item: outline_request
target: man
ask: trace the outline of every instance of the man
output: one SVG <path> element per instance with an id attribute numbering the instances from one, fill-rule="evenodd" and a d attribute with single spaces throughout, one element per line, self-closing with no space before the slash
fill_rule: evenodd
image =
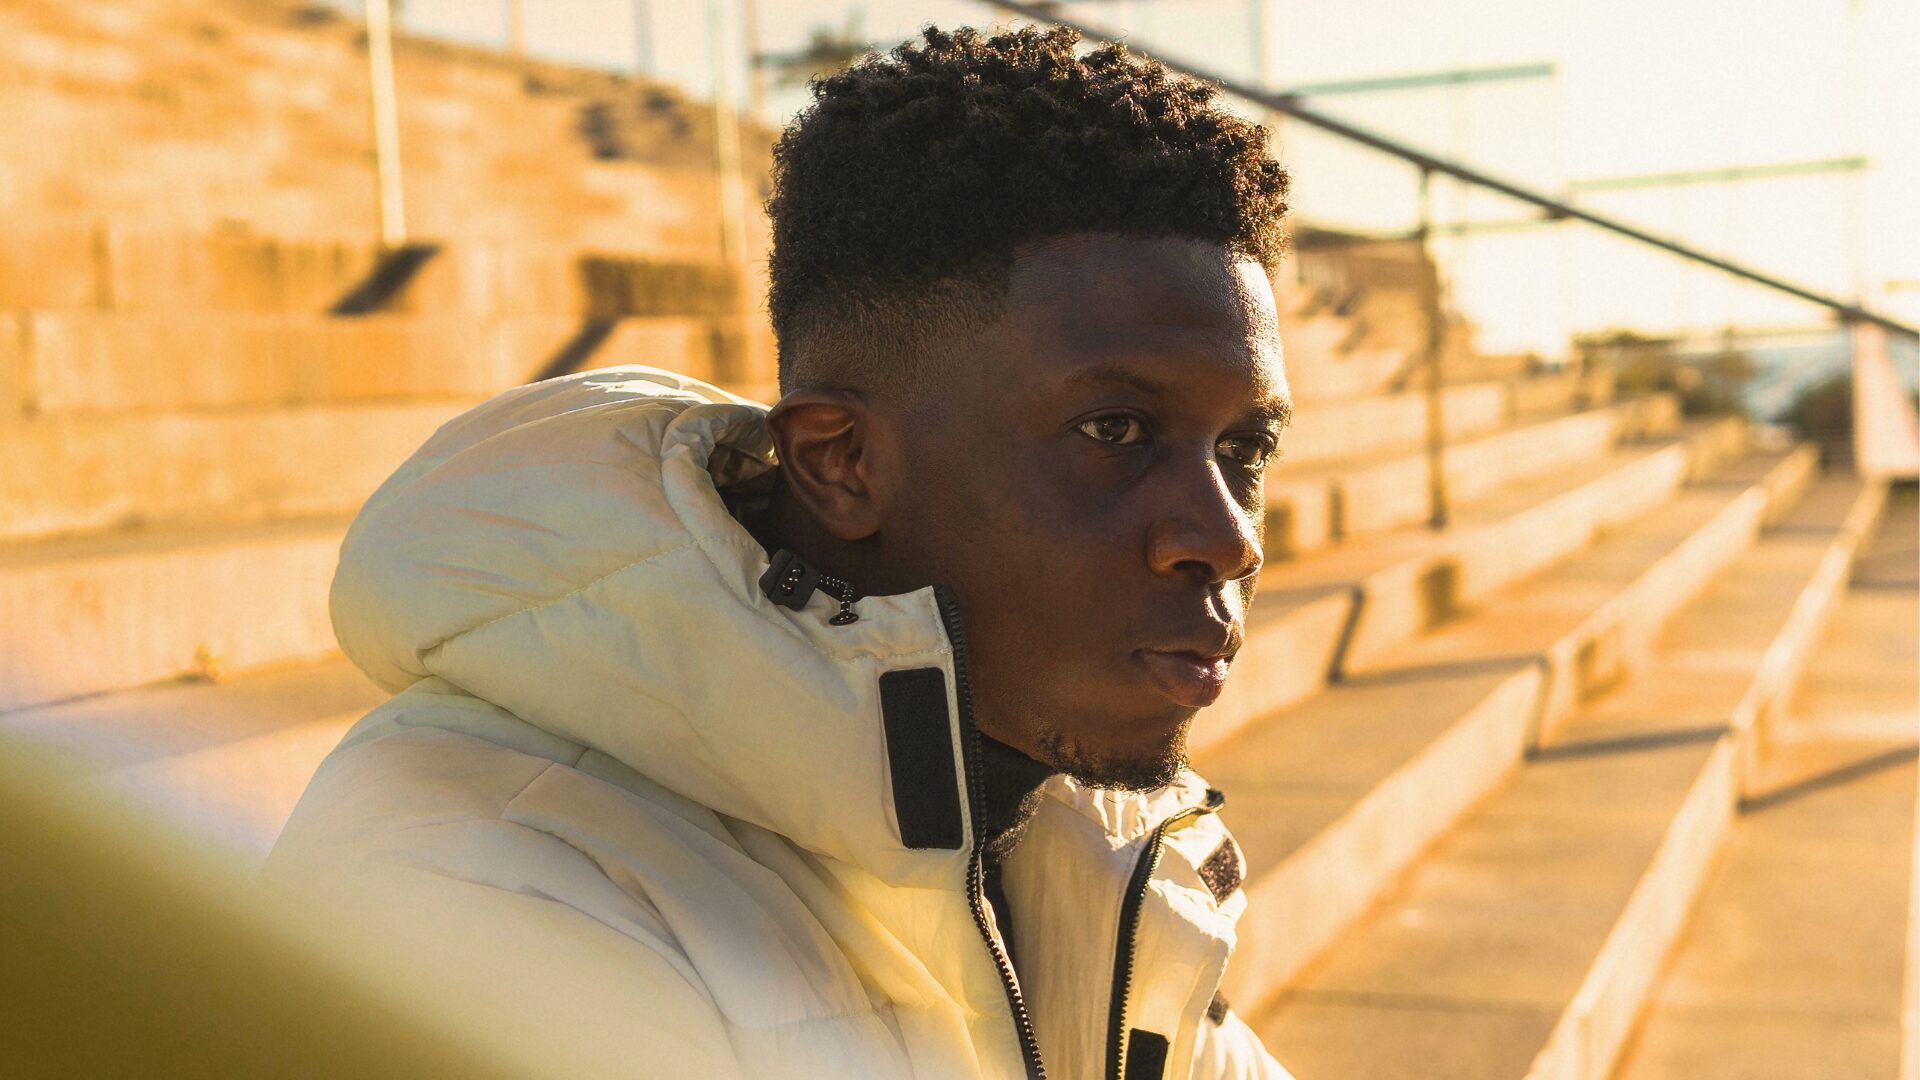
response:
<path id="1" fill-rule="evenodd" d="M 382 916 L 459 929 L 467 972 L 547 1013 L 566 1043 L 614 1047 L 603 1061 L 641 1076 L 1285 1077 L 1217 991 L 1241 908 L 1241 855 L 1215 816 L 1222 799 L 1184 766 L 1188 724 L 1222 689 L 1261 563 L 1262 480 L 1289 414 L 1270 282 L 1288 184 L 1258 129 L 1217 108 L 1212 90 L 1109 46 L 1079 58 L 1070 32 L 927 32 L 923 40 L 824 80 L 776 152 L 771 304 L 784 396 L 770 411 L 706 385 L 645 368 L 607 368 L 514 389 L 448 423 L 367 502 L 344 542 L 331 610 L 347 655 L 396 697 L 360 722 L 321 768 L 274 853 L 273 869 L 337 889 Z"/>

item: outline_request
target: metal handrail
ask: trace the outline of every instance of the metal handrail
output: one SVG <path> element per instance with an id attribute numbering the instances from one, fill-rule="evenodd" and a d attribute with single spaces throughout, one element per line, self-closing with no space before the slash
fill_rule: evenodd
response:
<path id="1" fill-rule="evenodd" d="M 1137 51 L 1148 54 L 1175 71 L 1216 84 L 1226 91 L 1314 127 L 1410 163 L 1426 174 L 1439 173 L 1543 210 L 1547 220 L 1577 220 L 1705 266 L 1832 310 L 1842 321 L 1871 323 L 1902 335 L 1920 339 L 1920 330 L 1880 313 L 1721 256 L 1703 252 L 1683 242 L 1657 235 L 1623 220 L 1586 209 L 1476 168 L 1430 154 L 1389 136 L 1375 133 L 1307 106 L 1298 94 L 1272 92 L 1141 45 Z M 1047 5 L 1019 0 L 982 0 L 989 5 L 1037 21 L 1072 29 L 1093 40 L 1119 40 L 1118 34 L 1060 14 Z"/>

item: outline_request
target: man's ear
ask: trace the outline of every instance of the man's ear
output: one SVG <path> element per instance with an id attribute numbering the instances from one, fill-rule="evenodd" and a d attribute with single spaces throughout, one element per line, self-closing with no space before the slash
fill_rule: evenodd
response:
<path id="1" fill-rule="evenodd" d="M 799 390 L 784 396 L 772 409 L 767 420 L 789 488 L 822 527 L 840 541 L 864 540 L 880 530 L 881 494 L 889 486 L 877 475 L 883 455 L 875 452 L 880 441 L 877 418 L 864 396 L 850 390 Z"/>

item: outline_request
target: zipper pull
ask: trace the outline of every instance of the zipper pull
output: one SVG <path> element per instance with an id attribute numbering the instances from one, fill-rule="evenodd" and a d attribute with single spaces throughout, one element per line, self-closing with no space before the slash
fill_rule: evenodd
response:
<path id="1" fill-rule="evenodd" d="M 842 626 L 858 621 L 859 615 L 851 609 L 855 599 L 849 587 L 842 596 L 837 598 L 841 609 L 828 619 L 829 625 Z"/>
<path id="2" fill-rule="evenodd" d="M 758 580 L 759 587 L 774 603 L 798 611 L 803 610 L 814 591 L 819 587 L 822 575 L 790 550 L 782 548 L 773 555 L 769 568 Z"/>
<path id="3" fill-rule="evenodd" d="M 842 626 L 858 621 L 859 615 L 851 608 L 858 596 L 850 584 L 838 578 L 820 572 L 788 549 L 783 548 L 775 553 L 768 569 L 759 580 L 759 587 L 775 603 L 795 611 L 803 611 L 815 591 L 822 591 L 839 603 L 839 610 L 828 619 L 829 625 Z"/>

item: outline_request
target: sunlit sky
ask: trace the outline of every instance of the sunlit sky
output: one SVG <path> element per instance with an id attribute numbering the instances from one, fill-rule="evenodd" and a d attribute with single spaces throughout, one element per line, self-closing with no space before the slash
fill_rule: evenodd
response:
<path id="1" fill-rule="evenodd" d="M 1456 69 L 1552 64 L 1551 76 L 1418 89 L 1331 94 L 1313 99 L 1316 108 L 1419 146 L 1576 201 L 1759 268 L 1920 324 L 1920 84 L 1911 71 L 1920 49 L 1920 1 L 1887 0 L 1266 0 L 1267 84 L 1278 87 Z M 1705 331 L 1728 325 L 1805 328 L 1826 321 L 1822 310 L 1575 225 L 1450 234 L 1437 242 L 1455 302 L 1480 324 L 1485 347 L 1561 354 L 1569 332 L 1613 327 Z M 717 3 L 731 91 L 743 101 L 746 73 L 741 0 L 522 0 L 530 52 L 626 71 L 641 66 L 704 97 L 714 88 L 712 18 Z M 1366 231 L 1405 231 L 1415 222 L 1415 179 L 1409 166 L 1283 121 L 1279 153 L 1294 175 L 1298 221 Z M 1071 16 L 1114 30 L 1133 46 L 1241 78 L 1255 73 L 1254 0 L 1089 0 L 1062 7 Z M 884 49 L 927 23 L 990 25 L 1004 16 L 978 0 L 758 0 L 756 52 L 798 50 L 816 27 L 855 28 Z M 403 21 L 413 31 L 495 44 L 505 41 L 509 0 L 406 0 Z M 1864 157 L 1866 168 L 1768 178 L 1593 190 L 1608 178 Z M 1525 208 L 1436 180 L 1435 222 L 1516 222 Z M 806 102 L 804 89 L 772 87 L 765 98 L 770 119 L 782 122 Z"/>

